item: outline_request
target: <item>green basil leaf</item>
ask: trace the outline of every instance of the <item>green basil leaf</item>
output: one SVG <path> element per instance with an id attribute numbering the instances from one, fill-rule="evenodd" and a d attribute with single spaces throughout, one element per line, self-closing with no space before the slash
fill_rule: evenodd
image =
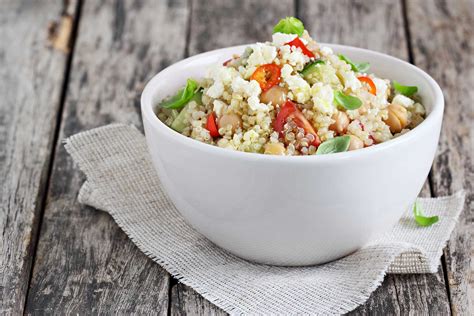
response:
<path id="1" fill-rule="evenodd" d="M 424 227 L 430 226 L 439 221 L 439 217 L 435 216 L 427 217 L 423 215 L 421 207 L 419 206 L 417 202 L 415 202 L 413 209 L 415 220 L 418 225 Z"/>
<path id="2" fill-rule="evenodd" d="M 405 86 L 395 81 L 393 81 L 394 89 L 398 92 L 406 96 L 411 96 L 416 93 L 417 93 L 418 89 L 418 87 L 416 86 Z"/>
<path id="3" fill-rule="evenodd" d="M 186 105 L 193 97 L 196 93 L 198 89 L 198 83 L 192 79 L 188 79 L 185 87 L 179 90 L 178 90 L 177 94 L 171 97 L 160 103 L 160 107 L 171 109 L 179 109 Z"/>
<path id="4" fill-rule="evenodd" d="M 303 35 L 304 27 L 303 22 L 294 17 L 287 17 L 283 19 L 282 19 L 275 25 L 273 29 L 273 33 L 278 33 L 292 34 L 296 34 L 299 36 Z"/>
<path id="5" fill-rule="evenodd" d="M 330 139 L 322 143 L 318 148 L 316 152 L 316 154 L 328 154 L 333 153 L 344 152 L 348 150 L 350 143 L 350 136 L 345 135 L 347 136 L 341 136 Z"/>
<path id="6" fill-rule="evenodd" d="M 355 63 L 355 65 L 358 70 L 358 72 L 362 73 L 366 73 L 369 69 L 370 67 L 370 63 L 366 62 L 361 62 L 363 63 Z"/>
<path id="7" fill-rule="evenodd" d="M 204 88 L 199 88 L 195 93 L 191 99 L 189 100 L 191 101 L 195 101 L 197 104 L 202 105 L 203 89 Z"/>
<path id="8" fill-rule="evenodd" d="M 339 59 L 344 61 L 350 65 L 352 70 L 356 72 L 361 72 L 359 73 L 367 72 L 370 67 L 370 64 L 367 62 L 358 63 L 354 62 L 351 60 L 346 56 L 342 54 L 339 54 Z"/>
<path id="9" fill-rule="evenodd" d="M 319 59 L 312 62 L 308 63 L 300 73 L 302 76 L 306 76 L 314 72 L 317 68 L 316 68 L 318 64 L 324 64 L 326 63 L 322 60 Z"/>
<path id="10" fill-rule="evenodd" d="M 340 91 L 336 91 L 334 97 L 336 103 L 348 110 L 355 110 L 362 106 L 362 101 L 358 98 L 353 96 L 347 95 Z"/>

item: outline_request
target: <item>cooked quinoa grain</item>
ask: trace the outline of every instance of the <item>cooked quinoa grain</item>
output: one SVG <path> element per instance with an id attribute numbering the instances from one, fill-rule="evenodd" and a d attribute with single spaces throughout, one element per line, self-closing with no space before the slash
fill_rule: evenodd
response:
<path id="1" fill-rule="evenodd" d="M 162 101 L 157 108 L 157 116 L 164 123 L 180 133 L 199 141 L 232 150 L 275 155 L 315 155 L 321 143 L 342 136 L 351 136 L 351 142 L 344 150 L 353 150 L 385 142 L 414 128 L 424 120 L 426 113 L 419 97 L 413 93 L 416 87 L 395 88 L 390 80 L 378 77 L 368 71 L 368 63 L 354 62 L 345 56 L 337 55 L 331 48 L 319 45 L 304 29 L 301 36 L 294 34 L 274 33 L 270 42 L 252 44 L 241 56 L 235 55 L 222 65 L 214 65 L 200 81 L 188 80 L 187 85 L 174 96 Z"/>

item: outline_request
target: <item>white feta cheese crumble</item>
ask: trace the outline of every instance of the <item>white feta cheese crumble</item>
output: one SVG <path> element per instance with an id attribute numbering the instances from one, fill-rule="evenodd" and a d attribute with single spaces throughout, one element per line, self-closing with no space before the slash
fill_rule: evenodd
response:
<path id="1" fill-rule="evenodd" d="M 260 103 L 259 96 L 261 92 L 261 89 L 257 81 L 253 80 L 249 82 L 245 80 L 240 77 L 236 77 L 232 83 L 232 89 L 234 93 L 239 94 L 243 97 L 246 97 L 250 108 L 254 111 L 267 111 L 268 107 L 266 104 Z"/>
<path id="2" fill-rule="evenodd" d="M 371 78 L 376 88 L 376 92 L 377 96 L 380 96 L 385 98 L 387 96 L 388 86 L 386 81 L 385 80 L 374 77 Z"/>
<path id="3" fill-rule="evenodd" d="M 334 94 L 333 90 L 330 85 L 326 85 L 320 82 L 316 82 L 311 88 L 311 92 L 312 100 L 314 104 L 314 108 L 325 114 L 331 115 L 334 113 L 335 107 L 333 103 L 334 98 Z"/>
<path id="4" fill-rule="evenodd" d="M 262 43 L 257 43 L 251 46 L 251 47 L 253 51 L 252 52 L 248 59 L 248 66 L 252 67 L 253 66 L 260 66 L 260 65 L 272 63 L 277 56 L 277 51 L 276 47 Z"/>
<path id="5" fill-rule="evenodd" d="M 214 100 L 213 103 L 213 110 L 215 113 L 217 117 L 219 117 L 223 115 L 224 109 L 228 106 L 225 103 L 219 100 Z"/>
<path id="6" fill-rule="evenodd" d="M 217 98 L 221 97 L 224 91 L 224 85 L 230 85 L 233 79 L 238 75 L 237 71 L 233 68 L 229 67 L 223 67 L 220 65 L 217 66 L 213 67 L 208 72 L 207 76 L 213 80 L 213 84 L 207 89 L 206 93 L 209 97 L 213 98 Z"/>
<path id="7" fill-rule="evenodd" d="M 283 62 L 288 64 L 294 67 L 298 70 L 302 70 L 303 69 L 305 64 L 309 61 L 309 57 L 308 57 L 302 53 L 301 49 L 293 47 L 293 48 L 287 45 L 283 45 L 280 49 L 281 58 Z"/>
<path id="8" fill-rule="evenodd" d="M 388 88 L 388 84 L 385 80 L 374 77 L 371 77 L 372 80 L 376 88 L 376 97 L 381 104 L 386 104 L 388 103 L 387 98 L 389 90 Z"/>
<path id="9" fill-rule="evenodd" d="M 222 95 L 224 91 L 224 87 L 221 81 L 214 81 L 214 83 L 207 89 L 206 93 L 209 97 L 214 98 L 218 98 Z"/>
<path id="10" fill-rule="evenodd" d="M 301 76 L 297 75 L 292 75 L 293 69 L 290 65 L 286 64 L 282 67 L 281 75 L 282 79 L 287 84 L 289 89 L 293 94 L 295 101 L 300 102 L 298 103 L 303 103 L 307 102 L 310 98 L 310 87 L 307 81 L 302 78 Z"/>
<path id="11" fill-rule="evenodd" d="M 326 56 L 331 55 L 333 54 L 333 50 L 330 48 L 326 46 L 322 46 L 320 49 L 320 51 L 321 55 Z"/>
<path id="12" fill-rule="evenodd" d="M 350 89 L 353 91 L 355 91 L 361 87 L 361 83 L 360 82 L 352 71 L 342 71 L 340 72 L 339 72 L 342 77 L 344 82 L 344 86 L 346 89 Z"/>
<path id="13" fill-rule="evenodd" d="M 290 42 L 296 38 L 298 36 L 295 34 L 288 34 L 277 32 L 272 35 L 272 40 L 274 45 L 278 46 L 282 46 L 289 42 Z"/>
<path id="14" fill-rule="evenodd" d="M 393 104 L 400 105 L 406 107 L 404 108 L 408 108 L 414 105 L 415 102 L 411 99 L 401 94 L 398 94 L 393 98 L 392 103 Z"/>

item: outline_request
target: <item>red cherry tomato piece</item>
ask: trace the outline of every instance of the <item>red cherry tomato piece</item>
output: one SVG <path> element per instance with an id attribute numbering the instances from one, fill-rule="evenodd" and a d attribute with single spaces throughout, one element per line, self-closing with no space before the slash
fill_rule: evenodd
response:
<path id="1" fill-rule="evenodd" d="M 274 130 L 280 134 L 280 137 L 283 137 L 283 132 L 284 126 L 288 118 L 290 118 L 294 121 L 297 126 L 304 129 L 306 134 L 311 134 L 315 137 L 311 144 L 317 147 L 321 143 L 319 138 L 316 132 L 313 127 L 296 106 L 297 105 L 288 99 L 281 108 L 274 122 L 273 126 Z"/>
<path id="2" fill-rule="evenodd" d="M 216 137 L 220 136 L 216 123 L 214 113 L 212 112 L 208 115 L 207 120 L 207 122 L 205 128 L 210 132 L 210 136 L 212 137 Z"/>
<path id="3" fill-rule="evenodd" d="M 305 45 L 297 36 L 295 39 L 285 44 L 286 45 L 292 46 L 300 48 L 305 55 L 311 58 L 316 56 L 305 46 Z"/>
<path id="4" fill-rule="evenodd" d="M 274 130 L 280 134 L 280 136 L 282 136 L 284 125 L 286 121 L 290 114 L 296 111 L 296 106 L 292 101 L 288 100 L 283 105 L 280 109 L 279 113 L 278 113 L 274 122 L 273 125 Z"/>
<path id="5" fill-rule="evenodd" d="M 262 91 L 263 92 L 278 84 L 281 78 L 281 71 L 280 67 L 273 63 L 271 64 L 265 64 L 258 67 L 251 76 L 249 80 L 256 80 L 259 84 Z"/>
<path id="6" fill-rule="evenodd" d="M 361 76 L 357 78 L 360 80 L 358 81 L 360 81 L 367 84 L 369 87 L 369 92 L 374 95 L 376 95 L 376 87 L 373 81 L 370 77 L 366 76 Z"/>

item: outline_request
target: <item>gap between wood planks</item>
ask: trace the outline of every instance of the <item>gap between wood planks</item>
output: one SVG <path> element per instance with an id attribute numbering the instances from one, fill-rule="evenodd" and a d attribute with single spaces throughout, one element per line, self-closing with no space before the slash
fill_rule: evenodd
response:
<path id="1" fill-rule="evenodd" d="M 407 0 L 400 0 L 401 4 L 402 12 L 403 23 L 407 44 L 408 56 L 410 64 L 416 65 L 416 62 L 414 56 L 412 42 L 412 36 L 409 22 L 407 4 Z M 450 313 L 453 314 L 452 306 L 448 275 L 446 260 L 444 251 L 441 258 L 441 268 L 443 272 L 443 276 L 449 305 Z M 433 181 L 432 168 L 431 168 L 427 178 L 430 195 L 431 197 L 435 197 L 434 186 Z"/>
<path id="2" fill-rule="evenodd" d="M 82 0 L 78 0 L 74 12 L 75 16 L 68 15 L 66 12 L 68 6 L 69 0 L 64 0 L 63 4 L 64 10 L 59 20 L 60 22 L 53 28 L 51 23 L 48 27 L 48 38 L 53 49 L 61 50 L 63 53 L 68 54 L 64 71 L 62 86 L 58 111 L 54 128 L 54 134 L 52 144 L 50 160 L 47 169 L 46 182 L 44 188 L 44 194 L 42 194 L 40 210 L 38 217 L 37 229 L 33 234 L 32 264 L 29 273 L 28 284 L 31 284 L 37 251 L 44 213 L 46 207 L 48 192 L 50 188 L 52 171 L 55 162 L 57 143 L 59 139 L 60 130 L 67 90 L 72 62 L 74 54 L 75 43 L 77 37 L 82 5 Z M 23 305 L 23 311 L 25 311 L 31 286 L 27 286 L 25 298 Z M 59 23 L 59 30 L 56 28 Z M 72 23 L 67 21 L 72 19 Z M 73 28 L 64 30 L 63 28 L 69 28 Z M 71 25 L 66 24 L 71 23 Z"/>

